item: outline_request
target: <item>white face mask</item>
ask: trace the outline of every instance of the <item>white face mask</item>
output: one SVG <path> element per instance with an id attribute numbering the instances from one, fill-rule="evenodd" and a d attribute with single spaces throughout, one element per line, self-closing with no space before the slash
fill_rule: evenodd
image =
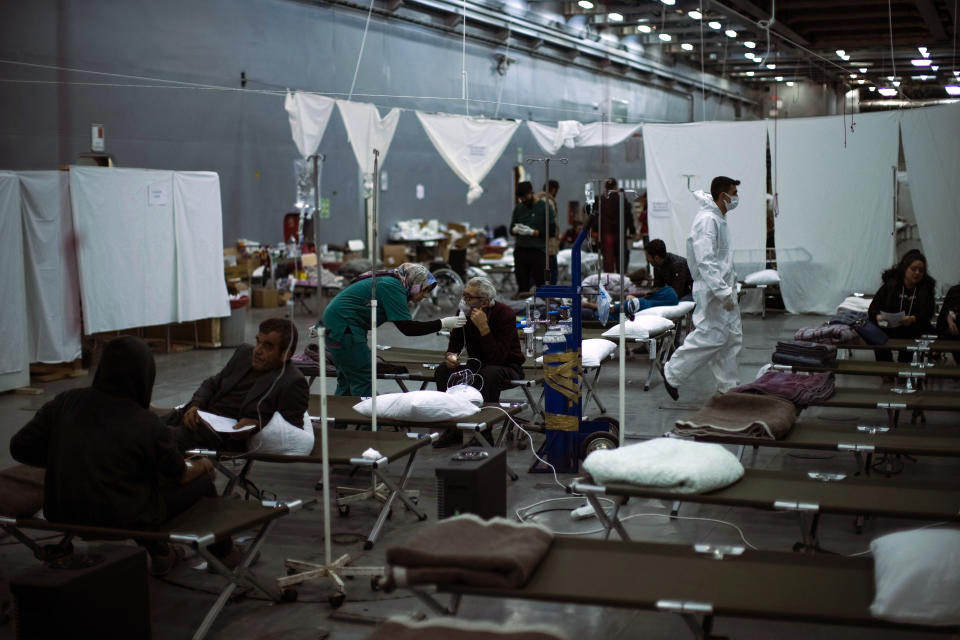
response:
<path id="1" fill-rule="evenodd" d="M 472 309 L 465 301 L 461 300 L 459 303 L 459 311 L 465 316 L 470 316 Z"/>
<path id="2" fill-rule="evenodd" d="M 727 194 L 728 201 L 725 206 L 727 211 L 732 211 L 737 207 L 739 203 L 739 199 L 738 195 L 731 195 Z"/>

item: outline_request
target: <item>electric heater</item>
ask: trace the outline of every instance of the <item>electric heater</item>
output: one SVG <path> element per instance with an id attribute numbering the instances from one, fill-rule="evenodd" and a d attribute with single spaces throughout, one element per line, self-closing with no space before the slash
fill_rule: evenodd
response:
<path id="1" fill-rule="evenodd" d="M 438 518 L 444 518 L 463 513 L 471 513 L 484 518 L 490 518 L 496 516 L 506 517 L 506 453 L 504 449 L 485 449 L 477 447 L 471 447 L 460 450 L 450 458 L 437 464 L 436 471 L 438 490 Z"/>

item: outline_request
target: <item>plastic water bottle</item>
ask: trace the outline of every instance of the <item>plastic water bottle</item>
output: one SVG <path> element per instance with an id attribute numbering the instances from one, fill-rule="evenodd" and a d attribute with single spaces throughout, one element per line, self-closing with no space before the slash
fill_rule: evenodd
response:
<path id="1" fill-rule="evenodd" d="M 571 335 L 573 332 L 573 323 L 570 311 L 570 307 L 566 305 L 562 305 L 560 308 L 560 318 L 558 322 L 559 329 L 564 336 Z"/>
<path id="2" fill-rule="evenodd" d="M 535 353 L 535 327 L 529 322 L 524 322 L 523 330 L 524 340 L 525 355 L 528 359 L 534 357 Z"/>

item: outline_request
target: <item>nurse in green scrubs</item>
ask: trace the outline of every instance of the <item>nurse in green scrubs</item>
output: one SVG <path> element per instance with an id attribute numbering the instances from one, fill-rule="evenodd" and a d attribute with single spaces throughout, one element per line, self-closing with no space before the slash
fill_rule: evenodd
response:
<path id="1" fill-rule="evenodd" d="M 360 276 L 332 300 L 325 310 L 322 321 L 327 331 L 327 347 L 337 369 L 337 384 L 336 395 L 351 396 L 370 396 L 372 392 L 371 375 L 371 355 L 367 341 L 367 333 L 370 329 L 370 301 L 373 296 L 373 271 Z M 454 316 L 424 322 L 411 320 L 408 302 L 418 302 L 426 297 L 438 283 L 426 266 L 416 263 L 404 263 L 394 270 L 376 272 L 377 326 L 392 321 L 405 336 L 417 336 L 462 327 L 467 319 L 463 316 Z"/>

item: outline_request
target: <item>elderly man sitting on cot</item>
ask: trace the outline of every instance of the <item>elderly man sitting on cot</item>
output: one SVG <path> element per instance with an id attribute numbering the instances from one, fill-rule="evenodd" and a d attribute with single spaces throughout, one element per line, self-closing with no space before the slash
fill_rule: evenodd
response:
<path id="1" fill-rule="evenodd" d="M 485 402 L 498 402 L 502 391 L 510 386 L 510 380 L 522 378 L 521 366 L 525 360 L 516 328 L 515 314 L 510 307 L 495 300 L 496 288 L 490 280 L 484 277 L 474 277 L 468 281 L 463 291 L 460 309 L 467 319 L 466 326 L 451 330 L 445 361 L 438 366 L 435 372 L 435 380 L 438 390 L 445 392 L 452 377 L 455 383 L 459 372 L 465 371 L 474 374 L 466 376 L 472 385 L 480 389 Z M 441 447 L 462 443 L 462 432 L 454 430 L 446 433 L 433 446 Z M 461 365 L 460 354 L 465 347 L 468 355 L 465 363 Z"/>
<path id="2" fill-rule="evenodd" d="M 246 440 L 259 431 L 278 413 L 293 427 L 302 428 L 309 401 L 309 387 L 302 373 L 289 362 L 297 347 L 297 332 L 295 326 L 287 319 L 272 318 L 261 322 L 256 338 L 256 346 L 246 344 L 239 347 L 221 371 L 203 382 L 187 405 L 167 415 L 165 420 L 172 428 L 174 437 L 181 451 L 197 448 L 236 451 L 246 451 Z M 216 432 L 200 418 L 199 410 L 236 420 L 235 433 L 223 434 Z"/>

